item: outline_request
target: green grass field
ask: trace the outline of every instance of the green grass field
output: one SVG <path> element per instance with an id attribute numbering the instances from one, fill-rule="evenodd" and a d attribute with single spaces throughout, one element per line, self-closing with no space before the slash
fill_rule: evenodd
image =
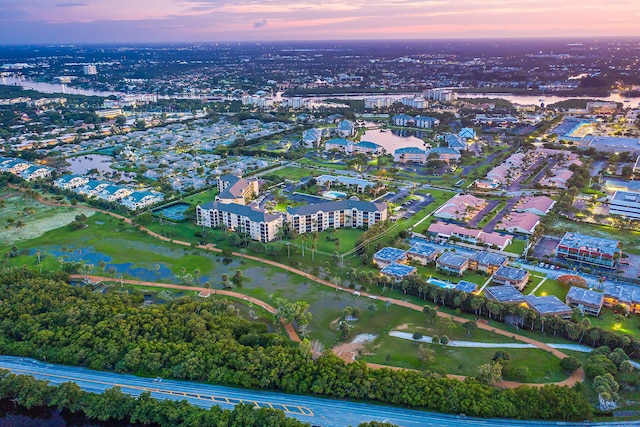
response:
<path id="1" fill-rule="evenodd" d="M 476 372 L 478 366 L 490 362 L 494 354 L 501 349 L 467 348 L 453 347 L 430 344 L 424 344 L 435 351 L 435 359 L 433 363 L 425 368 L 439 372 L 444 372 L 456 375 L 473 376 Z M 369 362 L 414 369 L 422 369 L 421 363 L 417 357 L 418 344 L 412 341 L 383 335 L 367 346 L 367 354 L 360 359 Z M 531 376 L 527 382 L 536 383 L 543 383 L 561 381 L 567 377 L 560 367 L 560 360 L 545 351 L 537 349 L 503 349 L 511 355 L 511 363 L 514 368 L 525 366 L 530 370 Z"/>

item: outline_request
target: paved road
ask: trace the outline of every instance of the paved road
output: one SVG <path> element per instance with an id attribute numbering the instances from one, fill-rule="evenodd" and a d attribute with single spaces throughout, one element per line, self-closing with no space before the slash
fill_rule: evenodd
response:
<path id="1" fill-rule="evenodd" d="M 448 426 L 465 427 L 490 426 L 584 426 L 584 423 L 542 422 L 489 419 L 479 419 L 439 414 L 401 408 L 303 396 L 241 389 L 182 381 L 164 380 L 158 383 L 152 379 L 74 367 L 44 363 L 30 359 L 6 356 L 0 356 L 0 368 L 7 369 L 17 374 L 26 374 L 58 384 L 69 381 L 76 382 L 82 389 L 93 392 L 101 392 L 117 385 L 124 392 L 135 396 L 147 391 L 156 399 L 185 400 L 192 404 L 206 408 L 217 405 L 227 409 L 239 403 L 246 403 L 264 407 L 271 407 L 285 411 L 287 415 L 315 425 L 330 427 L 354 426 L 362 422 L 374 420 L 390 422 L 402 426 Z M 606 426 L 610 427 L 640 425 L 637 423 L 614 423 L 598 424 L 594 423 L 589 426 Z"/>

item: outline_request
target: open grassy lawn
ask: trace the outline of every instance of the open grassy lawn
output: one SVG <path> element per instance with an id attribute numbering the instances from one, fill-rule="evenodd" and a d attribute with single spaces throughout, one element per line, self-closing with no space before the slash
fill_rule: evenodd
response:
<path id="1" fill-rule="evenodd" d="M 496 215 L 499 212 L 506 206 L 506 202 L 500 202 L 497 206 L 492 209 L 478 224 L 478 227 L 481 228 L 488 224 Z"/>
<path id="2" fill-rule="evenodd" d="M 630 314 L 623 320 L 621 324 L 617 325 L 614 316 L 614 310 L 604 307 L 603 308 L 599 317 L 585 316 L 590 319 L 592 326 L 598 326 L 606 330 L 615 331 L 619 333 L 631 335 L 637 338 L 640 338 L 640 316 L 636 314 Z"/>
<path id="3" fill-rule="evenodd" d="M 305 157 L 305 158 L 298 160 L 298 163 L 312 167 L 323 168 L 328 168 L 338 170 L 348 170 L 349 166 L 337 160 L 333 161 L 329 159 L 322 159 L 314 157 L 314 159 L 310 159 Z"/>
<path id="4" fill-rule="evenodd" d="M 460 348 L 429 344 L 424 344 L 435 351 L 436 355 L 435 361 L 426 368 L 435 371 L 458 375 L 473 376 L 476 372 L 478 366 L 489 362 L 498 349 L 468 348 Z M 418 344 L 411 341 L 387 336 L 378 338 L 366 348 L 369 354 L 362 357 L 364 361 L 415 369 L 422 369 L 421 363 L 417 357 Z M 561 381 L 567 377 L 560 367 L 560 360 L 547 352 L 537 349 L 503 349 L 511 355 L 511 363 L 514 368 L 525 366 L 530 369 L 531 375 L 527 382 L 540 383 Z"/>
<path id="5" fill-rule="evenodd" d="M 183 201 L 190 204 L 195 206 L 197 205 L 206 203 L 215 200 L 215 196 L 219 193 L 217 187 L 214 187 L 187 197 L 182 200 Z"/>
<path id="6" fill-rule="evenodd" d="M 341 254 L 353 249 L 357 240 L 364 231 L 359 229 L 345 228 L 347 229 L 327 230 L 318 233 L 318 238 L 316 242 L 317 247 L 317 251 L 327 254 L 332 254 L 336 251 Z M 299 236 L 291 242 L 301 247 L 304 244 L 306 251 L 310 251 L 313 241 L 310 234 L 304 234 Z M 337 244 L 331 239 L 339 239 Z"/>
<path id="7" fill-rule="evenodd" d="M 506 252 L 514 253 L 519 255 L 523 253 L 526 246 L 526 241 L 521 239 L 513 238 L 512 243 L 507 246 L 504 250 Z"/>
<path id="8" fill-rule="evenodd" d="M 427 278 L 430 276 L 450 281 L 457 283 L 460 280 L 465 280 L 479 285 L 479 287 L 483 285 L 490 276 L 485 276 L 474 271 L 468 270 L 460 277 L 456 275 L 450 275 L 436 270 L 435 266 L 429 265 L 425 266 L 419 265 L 417 268 L 418 273 L 423 276 Z"/>
<path id="9" fill-rule="evenodd" d="M 298 181 L 300 179 L 311 175 L 318 176 L 322 174 L 321 172 L 316 170 L 312 170 L 302 167 L 287 166 L 281 169 L 276 170 L 268 172 L 267 175 L 274 175 L 290 180 Z"/>
<path id="10" fill-rule="evenodd" d="M 535 294 L 537 296 L 555 295 L 557 297 L 562 301 L 564 301 L 569 290 L 569 287 L 562 284 L 556 280 L 552 279 L 547 279 L 538 289 Z M 533 289 L 533 287 L 530 288 Z"/>
<path id="11" fill-rule="evenodd" d="M 38 237 L 51 230 L 65 226 L 75 220 L 76 215 L 83 214 L 87 216 L 93 215 L 94 211 L 88 209 L 65 207 L 57 207 L 44 205 L 35 200 L 27 199 L 24 195 L 9 188 L 0 189 L 0 210 L 0 247 L 8 246 Z"/>
<path id="12" fill-rule="evenodd" d="M 615 228 L 609 226 L 575 222 L 564 219 L 559 219 L 553 224 L 553 228 L 559 231 L 571 231 L 594 236 L 619 240 L 622 245 L 622 251 L 638 255 L 640 255 L 640 232 L 629 230 L 622 230 Z"/>

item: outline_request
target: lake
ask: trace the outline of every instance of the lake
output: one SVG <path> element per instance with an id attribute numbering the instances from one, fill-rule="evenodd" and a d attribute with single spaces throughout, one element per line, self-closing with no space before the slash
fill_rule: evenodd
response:
<path id="1" fill-rule="evenodd" d="M 26 89 L 30 89 L 45 93 L 55 93 L 79 95 L 92 96 L 98 96 L 107 97 L 113 95 L 121 95 L 115 92 L 99 91 L 69 87 L 65 84 L 54 83 L 36 82 L 14 77 L 2 77 L 0 80 L 0 84 L 8 86 L 20 86 Z"/>
<path id="2" fill-rule="evenodd" d="M 425 148 L 424 141 L 419 137 L 425 133 L 419 131 L 399 130 L 394 129 L 390 130 L 375 129 L 366 131 L 361 137 L 361 141 L 369 141 L 377 144 L 383 147 L 388 154 L 393 154 L 396 149 L 407 147 L 417 147 L 423 149 Z"/>
<path id="3" fill-rule="evenodd" d="M 627 98 L 623 97 L 619 94 L 612 94 L 607 97 L 574 96 L 572 97 L 547 95 L 518 95 L 502 93 L 459 93 L 458 95 L 459 99 L 468 98 L 493 98 L 506 100 L 516 104 L 527 105 L 539 105 L 542 103 L 548 105 L 571 99 L 592 99 L 600 101 L 606 101 L 622 103 L 627 102 L 628 106 L 634 107 L 638 105 L 640 99 L 636 98 Z"/>

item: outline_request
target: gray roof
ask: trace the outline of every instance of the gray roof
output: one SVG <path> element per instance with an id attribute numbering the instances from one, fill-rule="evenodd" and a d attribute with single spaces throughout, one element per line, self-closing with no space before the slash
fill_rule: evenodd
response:
<path id="1" fill-rule="evenodd" d="M 601 307 L 603 303 L 604 299 L 604 294 L 602 293 L 587 289 L 574 286 L 570 288 L 570 289 L 567 295 L 567 300 L 571 300 L 571 302 L 578 304 Z"/>
<path id="2" fill-rule="evenodd" d="M 486 287 L 484 291 L 485 295 L 490 299 L 505 303 L 519 303 L 524 301 L 524 296 L 514 287 L 509 285 L 500 286 Z"/>
<path id="3" fill-rule="evenodd" d="M 218 210 L 222 212 L 227 212 L 246 217 L 253 222 L 270 222 L 279 218 L 279 216 L 253 209 L 252 207 L 235 203 L 229 203 L 225 204 L 218 201 L 208 202 L 199 207 L 203 210 Z"/>
<path id="4" fill-rule="evenodd" d="M 476 261 L 480 264 L 487 265 L 504 265 L 506 261 L 508 261 L 507 257 L 502 255 L 486 251 L 477 251 L 469 260 Z"/>
<path id="5" fill-rule="evenodd" d="M 541 315 L 555 315 L 566 314 L 567 312 L 571 312 L 571 308 L 560 300 L 554 295 L 538 297 L 534 295 L 528 295 L 524 297 L 525 302 L 533 309 Z"/>
<path id="6" fill-rule="evenodd" d="M 383 274 L 391 275 L 397 277 L 403 277 L 411 274 L 416 271 L 416 267 L 396 263 L 392 263 L 381 270 Z"/>
<path id="7" fill-rule="evenodd" d="M 420 256 L 426 256 L 428 257 L 439 251 L 435 248 L 427 245 L 422 245 L 418 243 L 415 243 L 408 251 L 409 254 L 414 254 Z"/>
<path id="8" fill-rule="evenodd" d="M 528 275 L 528 271 L 516 268 L 505 266 L 501 266 L 494 274 L 494 278 L 497 277 L 505 278 L 511 280 L 521 281 Z"/>
<path id="9" fill-rule="evenodd" d="M 597 236 L 584 235 L 579 233 L 567 232 L 561 241 L 558 246 L 565 246 L 569 248 L 574 248 L 601 253 L 612 256 L 619 251 L 619 241 L 611 239 L 596 237 Z"/>
<path id="10" fill-rule="evenodd" d="M 446 252 L 437 259 L 438 263 L 461 267 L 464 263 L 468 261 L 468 258 L 462 255 L 452 252 Z"/>
<path id="11" fill-rule="evenodd" d="M 386 204 L 369 202 L 354 200 L 341 200 L 339 201 L 332 201 L 310 205 L 306 205 L 295 207 L 287 207 L 287 212 L 292 215 L 305 215 L 314 214 L 321 211 L 324 212 L 330 212 L 354 209 L 365 212 L 369 212 L 384 211 L 386 208 Z"/>
<path id="12" fill-rule="evenodd" d="M 392 247 L 385 247 L 380 250 L 373 255 L 373 259 L 379 259 L 383 261 L 393 262 L 405 257 L 407 251 L 400 249 Z"/>
<path id="13" fill-rule="evenodd" d="M 622 303 L 632 304 L 636 304 L 640 303 L 640 288 L 635 286 L 615 284 L 607 284 L 604 288 L 604 293 L 605 297 L 613 298 L 617 300 Z"/>

